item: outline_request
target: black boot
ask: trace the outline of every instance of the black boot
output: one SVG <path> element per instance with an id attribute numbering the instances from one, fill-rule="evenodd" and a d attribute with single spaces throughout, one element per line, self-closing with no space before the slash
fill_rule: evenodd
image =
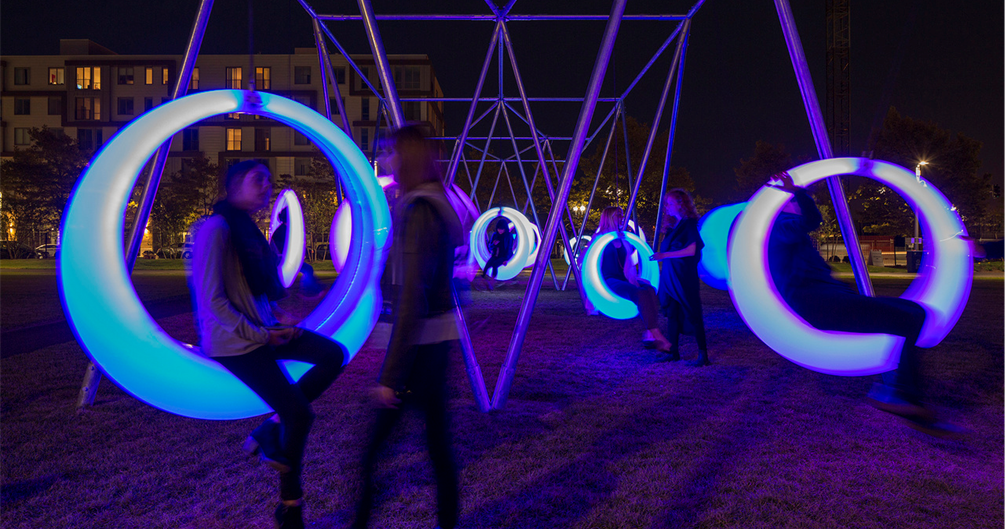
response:
<path id="1" fill-rule="evenodd" d="M 304 525 L 302 516 L 303 510 L 303 504 L 293 505 L 286 505 L 280 501 L 275 511 L 274 516 L 278 529 L 303 529 Z"/>
<path id="2" fill-rule="evenodd" d="M 700 349 L 699 354 L 696 360 L 689 363 L 690 366 L 699 367 L 712 365 L 708 357 L 708 352 L 704 349 Z"/>

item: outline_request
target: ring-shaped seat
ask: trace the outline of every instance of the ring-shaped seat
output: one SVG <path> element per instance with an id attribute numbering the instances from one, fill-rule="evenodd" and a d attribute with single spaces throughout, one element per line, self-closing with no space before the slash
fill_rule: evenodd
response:
<path id="1" fill-rule="evenodd" d="M 516 238 L 513 254 L 509 260 L 497 270 L 497 280 L 508 280 L 517 276 L 522 270 L 527 262 L 531 244 L 531 236 L 527 221 L 519 211 L 508 207 L 495 207 L 486 211 L 478 217 L 474 223 L 470 233 L 470 249 L 475 255 L 476 260 L 481 268 L 485 268 L 487 262 L 491 256 L 485 241 L 485 234 L 490 222 L 499 216 L 506 218 L 514 225 Z"/>
<path id="2" fill-rule="evenodd" d="M 606 284 L 601 272 L 602 255 L 606 246 L 616 239 L 616 232 L 608 232 L 595 236 L 587 252 L 581 269 L 584 282 L 584 289 L 589 301 L 599 311 L 609 317 L 622 320 L 633 318 L 639 314 L 639 310 L 635 303 L 615 294 Z M 640 279 L 646 280 L 657 289 L 660 276 L 658 263 L 649 259 L 654 253 L 647 242 L 634 233 L 624 231 L 624 241 L 628 242 L 638 253 L 641 268 Z"/>
<path id="3" fill-rule="evenodd" d="M 324 299 L 299 326 L 333 338 L 348 350 L 347 362 L 359 350 L 376 322 L 381 304 L 379 286 L 382 264 L 389 241 L 390 221 L 387 202 L 363 153 L 347 135 L 323 116 L 299 103 L 275 94 L 234 90 L 217 90 L 198 93 L 165 103 L 141 115 L 105 144 L 79 179 L 67 207 L 62 226 L 63 239 L 58 273 L 61 301 L 79 343 L 99 368 L 124 391 L 158 408 L 184 416 L 207 419 L 236 419 L 268 413 L 269 407 L 244 384 L 216 362 L 200 354 L 199 349 L 171 338 L 145 310 L 129 278 L 122 251 L 124 219 L 128 200 L 142 168 L 160 145 L 179 131 L 211 116 L 239 112 L 272 118 L 304 134 L 324 153 L 334 168 L 360 221 L 354 224 L 349 263 Z M 289 375 L 296 380 L 308 369 L 307 363 L 284 362 Z"/>
<path id="4" fill-rule="evenodd" d="M 285 288 L 289 288 L 293 283 L 304 261 L 305 247 L 305 232 L 303 210 L 295 192 L 290 189 L 284 189 L 280 193 L 275 202 L 271 212 L 269 228 L 269 239 L 272 240 L 274 234 L 280 223 L 280 216 L 285 209 L 287 213 L 287 231 L 284 248 L 276 248 L 282 253 L 278 270 L 282 284 Z"/>
<path id="5" fill-rule="evenodd" d="M 822 331 L 814 328 L 796 314 L 781 297 L 772 280 L 767 258 L 768 238 L 774 222 L 792 195 L 775 187 L 764 186 L 750 200 L 731 233 L 728 255 L 732 299 L 739 313 L 752 331 L 771 348 L 789 360 L 813 370 L 828 374 L 856 376 L 882 373 L 896 368 L 904 339 L 893 335 Z M 885 162 L 860 158 L 833 158 L 808 163 L 789 170 L 795 185 L 805 187 L 831 176 L 854 175 L 871 178 L 892 188 L 921 213 L 925 240 L 930 241 L 924 253 L 919 273 L 901 297 L 918 303 L 926 310 L 927 318 L 916 345 L 931 348 L 948 334 L 960 317 L 968 298 L 973 276 L 971 246 L 963 238 L 967 233 L 959 215 L 944 195 L 931 184 L 903 167 Z"/>

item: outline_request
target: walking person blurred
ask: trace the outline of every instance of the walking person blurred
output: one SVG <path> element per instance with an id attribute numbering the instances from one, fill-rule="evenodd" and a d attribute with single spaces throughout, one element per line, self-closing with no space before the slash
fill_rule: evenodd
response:
<path id="1" fill-rule="evenodd" d="M 442 529 L 455 527 L 459 513 L 458 480 L 453 453 L 447 404 L 447 372 L 451 342 L 458 339 L 451 286 L 456 248 L 464 244 L 461 225 L 445 194 L 436 165 L 436 151 L 418 127 L 408 126 L 391 133 L 392 151 L 386 158 L 403 190 L 394 213 L 393 247 L 386 266 L 390 268 L 394 293 L 392 309 L 392 332 L 385 358 L 373 394 L 378 410 L 373 432 L 363 462 L 363 485 L 353 528 L 367 528 L 374 497 L 373 470 L 380 450 L 402 415 L 404 405 L 414 405 L 425 413 L 427 442 L 437 483 L 437 521 Z"/>
<path id="2" fill-rule="evenodd" d="M 704 245 L 698 230 L 698 216 L 691 196 L 683 189 L 672 189 L 665 195 L 659 250 L 650 259 L 662 261 L 659 294 L 660 303 L 668 317 L 668 331 L 667 338 L 671 343 L 671 360 L 680 360 L 679 345 L 679 334 L 695 334 L 699 355 L 691 365 L 698 366 L 710 365 L 700 299 L 698 267 Z"/>
<path id="3" fill-rule="evenodd" d="M 310 404 L 328 388 L 342 371 L 346 351 L 341 345 L 315 333 L 296 327 L 274 302 L 286 295 L 278 274 L 278 256 L 250 215 L 267 206 L 272 193 L 271 175 L 265 166 L 256 161 L 244 161 L 231 166 L 226 177 L 227 198 L 214 205 L 214 215 L 204 222 L 196 235 L 192 268 L 193 290 L 203 353 L 217 361 L 246 385 L 276 412 L 252 432 L 245 445 L 248 452 L 259 457 L 280 473 L 280 501 L 274 513 L 277 526 L 283 529 L 302 529 L 303 494 L 301 483 L 302 463 L 307 437 L 315 417 Z M 296 384 L 290 382 L 278 363 L 282 358 L 314 364 Z"/>

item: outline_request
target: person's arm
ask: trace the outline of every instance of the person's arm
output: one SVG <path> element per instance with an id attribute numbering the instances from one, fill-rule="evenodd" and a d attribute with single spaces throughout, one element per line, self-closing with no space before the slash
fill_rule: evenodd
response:
<path id="1" fill-rule="evenodd" d="M 666 252 L 656 253 L 650 257 L 650 260 L 661 260 L 675 258 L 682 258 L 696 255 L 696 243 L 691 243 L 682 249 Z"/>
<path id="2" fill-rule="evenodd" d="M 264 344 L 271 342 L 270 331 L 253 323 L 233 306 L 226 294 L 224 282 L 224 261 L 226 254 L 225 250 L 230 238 L 227 228 L 220 224 L 219 219 L 211 219 L 199 232 L 195 241 L 192 264 L 192 270 L 199 306 L 206 307 L 214 319 L 226 330 L 248 341 Z"/>
<path id="3" fill-rule="evenodd" d="M 793 195 L 799 209 L 803 224 L 803 229 L 804 233 L 816 230 L 820 226 L 823 221 L 822 215 L 814 201 L 805 188 L 802 188 L 795 185 L 791 176 L 785 171 L 775 175 L 771 181 L 778 180 L 779 184 L 773 186 Z"/>
<path id="4" fill-rule="evenodd" d="M 412 346 L 412 335 L 417 329 L 420 320 L 427 316 L 428 306 L 425 287 L 432 279 L 439 250 L 438 243 L 440 229 L 435 208 L 422 199 L 410 205 L 405 218 L 406 231 L 403 238 L 402 259 L 403 281 L 393 313 L 393 327 L 386 355 L 379 377 L 379 384 L 397 391 L 402 389 L 415 361 L 415 350 Z"/>
<path id="5" fill-rule="evenodd" d="M 627 257 L 624 262 L 623 267 L 623 273 L 629 283 L 635 286 L 639 286 L 639 275 L 636 266 L 633 261 L 631 254 L 627 253 Z M 629 245 L 624 243 L 624 244 L 629 251 L 630 249 Z"/>

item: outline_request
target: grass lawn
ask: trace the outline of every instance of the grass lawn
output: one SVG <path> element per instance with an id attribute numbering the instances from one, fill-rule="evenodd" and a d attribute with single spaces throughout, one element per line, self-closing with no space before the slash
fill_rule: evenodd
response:
<path id="1" fill-rule="evenodd" d="M 970 434 L 959 440 L 938 440 L 909 429 L 898 419 L 870 408 L 864 398 L 875 377 L 838 377 L 818 374 L 791 363 L 767 348 L 743 325 L 726 292 L 704 288 L 702 293 L 713 367 L 693 368 L 665 361 L 639 346 L 641 323 L 584 316 L 576 290 L 553 292 L 548 276 L 538 301 L 505 410 L 478 413 L 458 353 L 450 375 L 455 449 L 460 470 L 463 528 L 555 528 L 1004 527 L 1004 285 L 1002 277 L 976 281 L 962 319 L 943 343 L 922 355 L 928 399 Z M 104 380 L 95 406 L 78 415 L 74 407 L 87 358 L 74 341 L 3 359 L 0 381 L 1 525 L 6 528 L 269 528 L 277 490 L 275 473 L 242 457 L 242 440 L 261 419 L 202 421 L 175 416 L 146 405 Z M 365 347 L 314 407 L 317 414 L 305 461 L 306 520 L 310 528 L 346 527 L 360 486 L 359 466 L 373 411 L 365 395 L 381 365 L 383 350 Z M 433 528 L 436 494 L 420 418 L 409 414 L 392 438 L 376 476 L 379 490 L 373 528 Z M 475 292 L 466 317 L 483 373 L 492 394 L 523 293 L 523 281 L 493 292 Z M 17 303 L 37 306 L 21 312 L 49 312 L 54 302 L 53 273 L 3 270 L 4 329 L 9 327 L 8 297 L 22 281 L 35 281 L 50 294 L 20 297 Z M 184 273 L 153 270 L 133 277 L 146 282 L 141 297 L 184 293 Z M 167 332 L 181 340 L 196 340 L 191 313 L 158 320 Z M 896 295 L 908 285 L 909 277 L 876 279 L 878 295 Z M 684 338 L 683 356 L 695 355 L 694 341 Z M 294 295 L 286 303 L 308 311 Z"/>

